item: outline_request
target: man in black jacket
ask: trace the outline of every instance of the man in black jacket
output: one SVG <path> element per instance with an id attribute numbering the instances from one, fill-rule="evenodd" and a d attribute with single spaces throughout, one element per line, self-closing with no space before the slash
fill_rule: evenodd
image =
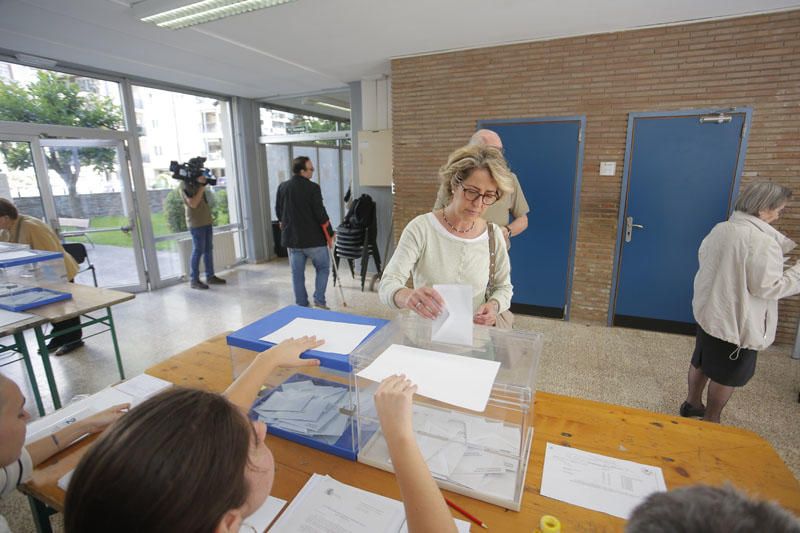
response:
<path id="1" fill-rule="evenodd" d="M 325 295 L 330 268 L 329 251 L 325 248 L 330 244 L 322 227 L 329 228 L 329 218 L 324 206 L 320 186 L 311 181 L 314 171 L 313 162 L 307 157 L 301 156 L 294 159 L 292 165 L 293 175 L 291 179 L 280 184 L 277 191 L 275 209 L 280 224 L 282 245 L 288 249 L 289 261 L 292 272 L 292 278 L 296 304 L 307 307 L 309 303 L 305 283 L 305 266 L 309 257 L 316 270 L 315 290 L 313 296 L 314 306 L 327 309 Z"/>

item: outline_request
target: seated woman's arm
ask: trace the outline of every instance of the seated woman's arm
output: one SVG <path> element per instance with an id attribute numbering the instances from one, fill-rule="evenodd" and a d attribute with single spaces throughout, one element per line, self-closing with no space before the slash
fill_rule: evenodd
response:
<path id="1" fill-rule="evenodd" d="M 226 390 L 224 394 L 232 403 L 245 410 L 249 409 L 267 378 L 274 370 L 280 367 L 290 367 L 319 366 L 319 359 L 300 359 L 300 355 L 306 351 L 321 346 L 325 341 L 312 336 L 286 340 L 267 350 L 258 354 L 250 365 L 245 370 Z"/>
<path id="2" fill-rule="evenodd" d="M 68 447 L 78 439 L 88 434 L 99 433 L 123 415 L 130 405 L 128 403 L 116 405 L 82 420 L 73 423 L 47 436 L 30 443 L 26 446 L 34 467 L 40 464 L 55 454 Z"/>
<path id="3" fill-rule="evenodd" d="M 455 522 L 423 458 L 416 441 L 412 423 L 412 397 L 417 388 L 403 376 L 392 376 L 382 381 L 375 394 L 375 402 L 383 434 L 388 446 L 390 455 L 403 500 L 409 533 L 444 533 L 456 531 Z"/>

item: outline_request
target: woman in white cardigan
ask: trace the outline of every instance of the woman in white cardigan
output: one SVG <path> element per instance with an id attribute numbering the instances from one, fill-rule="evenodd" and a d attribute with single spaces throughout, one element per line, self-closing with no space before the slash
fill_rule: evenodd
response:
<path id="1" fill-rule="evenodd" d="M 791 195 L 790 189 L 772 183 L 762 182 L 747 186 L 736 202 L 735 210 L 728 221 L 717 224 L 703 241 L 699 250 L 699 270 L 694 281 L 693 313 L 698 326 L 696 345 L 689 369 L 687 398 L 680 408 L 681 416 L 696 416 L 718 423 L 723 409 L 736 387 L 744 386 L 755 373 L 757 351 L 771 346 L 774 341 L 777 323 L 777 300 L 800 292 L 800 263 L 784 270 L 784 255 L 797 245 L 771 226 L 779 217 Z M 702 394 L 708 382 L 707 407 L 702 405 Z"/>
<path id="2" fill-rule="evenodd" d="M 446 164 L 439 172 L 449 194 L 449 201 L 443 209 L 417 216 L 404 229 L 397 247 L 382 276 L 379 293 L 382 302 L 390 307 L 410 309 L 425 318 L 433 319 L 443 311 L 444 302 L 432 285 L 437 284 L 466 284 L 472 286 L 474 323 L 495 326 L 501 313 L 509 308 L 512 294 L 509 259 L 501 229 L 492 225 L 492 232 L 481 216 L 488 206 L 496 202 L 503 194 L 511 191 L 512 177 L 501 151 L 491 147 L 472 145 L 457 149 L 450 155 Z M 494 239 L 495 261 L 494 279 L 490 280 L 490 250 L 489 239 Z M 413 290 L 405 285 L 410 276 L 413 281 Z"/>

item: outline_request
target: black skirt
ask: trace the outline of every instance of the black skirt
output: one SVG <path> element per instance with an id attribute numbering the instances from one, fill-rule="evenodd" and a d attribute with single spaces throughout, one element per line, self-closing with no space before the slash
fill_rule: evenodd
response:
<path id="1" fill-rule="evenodd" d="M 692 367 L 699 368 L 713 381 L 722 385 L 737 387 L 743 386 L 751 379 L 755 372 L 757 351 L 738 347 L 736 345 L 711 336 L 698 325 L 695 350 L 691 360 Z"/>

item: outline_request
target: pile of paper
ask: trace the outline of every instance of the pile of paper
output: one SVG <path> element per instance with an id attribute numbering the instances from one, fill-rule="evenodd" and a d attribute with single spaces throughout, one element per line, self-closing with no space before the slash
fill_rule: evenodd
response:
<path id="1" fill-rule="evenodd" d="M 506 425 L 501 422 L 453 411 L 436 409 L 420 405 L 414 405 L 414 427 L 421 452 L 434 477 L 481 492 L 488 493 L 503 499 L 513 500 L 515 495 L 519 451 L 521 436 L 519 427 Z M 388 448 L 382 434 L 378 433 L 361 453 L 374 461 L 390 464 Z"/>
<path id="2" fill-rule="evenodd" d="M 270 426 L 301 435 L 307 436 L 330 445 L 335 444 L 343 434 L 348 424 L 349 416 L 339 409 L 352 410 L 347 386 L 317 385 L 310 379 L 301 381 L 293 381 L 284 383 L 264 400 L 255 404 L 253 410 L 261 420 Z"/>
<path id="3" fill-rule="evenodd" d="M 271 533 L 295 532 L 320 533 L 342 532 L 355 533 L 372 533 L 376 532 L 399 533 L 407 533 L 408 529 L 405 518 L 405 510 L 402 502 L 339 482 L 331 477 L 312 473 L 311 477 L 270 530 Z M 470 523 L 455 518 L 454 522 L 459 533 L 469 533 Z"/>

